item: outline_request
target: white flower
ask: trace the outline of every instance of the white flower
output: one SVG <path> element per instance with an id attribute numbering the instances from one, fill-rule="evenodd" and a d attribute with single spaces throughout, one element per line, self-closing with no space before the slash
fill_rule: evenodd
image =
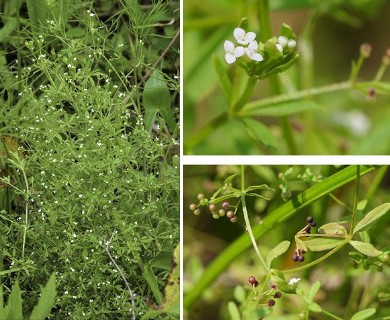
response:
<path id="1" fill-rule="evenodd" d="M 283 46 L 281 44 L 277 43 L 276 46 L 277 49 L 282 53 L 283 53 Z"/>
<path id="2" fill-rule="evenodd" d="M 257 52 L 258 48 L 258 43 L 255 41 L 251 41 L 248 46 L 249 47 L 245 48 L 245 52 L 249 58 L 255 61 L 259 61 L 258 62 L 263 60 L 263 58 L 261 54 Z"/>
<path id="3" fill-rule="evenodd" d="M 253 32 L 250 32 L 246 33 L 244 29 L 240 28 L 235 28 L 234 31 L 234 36 L 238 43 L 241 44 L 245 45 L 248 44 L 254 40 L 255 40 L 256 36 L 257 35 Z"/>
<path id="4" fill-rule="evenodd" d="M 278 38 L 278 43 L 283 47 L 285 47 L 286 46 L 288 42 L 288 38 L 285 36 L 281 36 L 279 37 Z"/>
<path id="5" fill-rule="evenodd" d="M 296 46 L 296 41 L 292 39 L 290 39 L 287 44 L 288 47 L 291 48 L 295 48 Z"/>
<path id="6" fill-rule="evenodd" d="M 302 279 L 298 278 L 293 278 L 287 283 L 290 285 L 292 285 L 297 283 Z"/>
<path id="7" fill-rule="evenodd" d="M 235 62 L 237 58 L 241 57 L 245 52 L 244 48 L 240 46 L 236 47 L 234 47 L 234 45 L 231 41 L 227 40 L 224 42 L 225 56 L 225 61 L 229 64 L 231 64 Z"/>

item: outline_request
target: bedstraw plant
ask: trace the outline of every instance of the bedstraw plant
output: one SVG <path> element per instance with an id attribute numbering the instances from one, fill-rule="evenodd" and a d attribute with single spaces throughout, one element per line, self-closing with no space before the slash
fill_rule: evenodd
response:
<path id="1" fill-rule="evenodd" d="M 10 303 L 17 295 L 23 306 L 19 313 L 29 317 L 38 300 L 42 287 L 54 273 L 56 294 L 47 314 L 49 319 L 170 319 L 179 319 L 177 269 L 179 233 L 179 127 L 178 123 L 179 79 L 178 31 L 179 27 L 179 1 L 173 1 L 91 1 L 1 1 L 0 64 L 0 244 L 0 277 L 1 297 Z M 13 294 L 17 285 L 21 295 Z M 4 306 L 0 300 L 0 314 Z"/>
<path id="2" fill-rule="evenodd" d="M 389 310 L 385 307 L 381 308 L 381 301 L 387 301 L 389 292 L 388 288 L 383 284 L 368 294 L 369 301 L 359 305 L 353 300 L 349 301 L 347 306 L 343 306 L 343 297 L 339 294 L 339 308 L 335 308 L 324 298 L 317 300 L 316 296 L 321 287 L 325 287 L 322 295 L 337 295 L 337 292 L 331 292 L 324 278 L 315 280 L 315 275 L 320 275 L 334 263 L 333 257 L 337 254 L 339 272 L 344 273 L 353 279 L 366 270 L 366 281 L 376 278 L 375 273 L 381 273 L 379 282 L 389 278 L 390 252 L 386 235 L 389 231 L 388 227 L 384 227 L 382 236 L 374 240 L 375 236 L 372 231 L 378 223 L 389 220 L 390 203 L 388 198 L 375 206 L 372 199 L 362 198 L 361 180 L 364 175 L 377 170 L 375 185 L 377 187 L 385 172 L 385 167 L 363 165 L 346 167 L 327 177 L 315 175 L 308 168 L 299 175 L 295 174 L 292 167 L 279 175 L 281 192 L 280 196 L 275 195 L 276 190 L 265 184 L 246 186 L 245 166 L 241 166 L 239 174 L 240 179 L 239 188 L 235 187 L 237 174 L 230 175 L 218 189 L 209 197 L 198 193 L 198 202 L 190 204 L 190 209 L 198 218 L 207 219 L 208 212 L 214 220 L 228 219 L 238 227 L 237 222 L 243 219 L 244 234 L 232 243 L 222 252 L 216 255 L 214 261 L 202 272 L 186 267 L 185 272 L 194 277 L 185 289 L 184 304 L 188 319 L 197 319 L 197 305 L 201 306 L 203 294 L 211 295 L 206 288 L 236 260 L 241 274 L 237 279 L 248 279 L 236 284 L 233 293 L 226 292 L 225 304 L 218 316 L 235 320 L 268 319 L 381 319 Z M 263 209 L 269 211 L 265 217 L 253 227 L 254 218 L 249 215 L 253 211 L 248 204 L 257 201 L 249 201 L 253 197 L 263 204 Z M 347 213 L 334 218 L 324 207 L 323 197 L 329 197 Z M 351 181 L 355 184 L 351 199 L 341 198 L 336 194 L 341 187 Z M 287 234 L 296 233 L 290 238 L 283 234 L 278 236 L 271 234 L 283 227 L 283 223 L 288 225 Z M 277 197 L 285 203 L 271 211 L 265 208 L 272 207 L 267 201 L 278 201 Z M 254 254 L 249 254 L 244 263 L 239 257 L 251 244 Z M 316 215 L 308 214 L 307 207 L 312 203 Z M 348 288 L 343 288 L 341 283 L 337 286 L 348 297 Z M 284 265 L 277 264 L 276 259 L 280 256 L 284 257 Z M 219 299 L 219 288 L 214 286 L 215 300 Z M 193 264 L 191 256 L 187 256 L 185 266 Z M 285 196 L 286 184 L 290 185 L 290 195 Z M 270 243 L 274 238 L 282 240 L 276 245 Z M 375 190 L 371 189 L 367 195 L 374 195 Z M 291 306 L 291 302 L 297 304 L 300 308 Z M 185 242 L 185 248 L 192 246 Z M 312 277 L 303 280 L 308 274 Z M 296 192 L 304 187 L 304 191 Z M 293 219 L 298 223 L 288 221 Z M 259 242 L 260 236 L 265 236 Z"/>

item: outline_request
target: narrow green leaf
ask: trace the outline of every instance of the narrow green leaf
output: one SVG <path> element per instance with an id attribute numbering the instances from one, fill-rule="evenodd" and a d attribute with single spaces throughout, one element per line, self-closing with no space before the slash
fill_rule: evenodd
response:
<path id="1" fill-rule="evenodd" d="M 347 233 L 347 232 L 346 228 L 338 223 L 333 222 L 321 226 L 318 230 L 319 233 L 327 234 L 332 235 L 346 235 Z"/>
<path id="2" fill-rule="evenodd" d="M 246 291 L 243 286 L 239 285 L 237 285 L 234 290 L 234 297 L 239 303 L 243 303 L 245 301 L 246 297 Z"/>
<path id="3" fill-rule="evenodd" d="M 9 297 L 8 303 L 5 309 L 6 309 L 5 313 L 8 314 L 7 320 L 8 319 L 21 320 L 23 319 L 22 308 L 22 304 L 21 291 L 18 282 L 17 282 L 13 285 L 11 293 Z"/>
<path id="4" fill-rule="evenodd" d="M 219 83 L 221 86 L 223 92 L 229 101 L 231 96 L 232 90 L 232 84 L 231 80 L 227 71 L 227 65 L 220 57 L 213 55 L 213 60 L 214 66 L 216 70 L 220 80 Z"/>
<path id="5" fill-rule="evenodd" d="M 143 276 L 153 293 L 155 299 L 158 305 L 161 305 L 164 301 L 163 294 L 160 292 L 157 280 L 157 278 L 154 273 L 151 267 L 149 266 L 144 266 L 142 273 Z"/>
<path id="6" fill-rule="evenodd" d="M 56 289 L 55 272 L 50 277 L 48 281 L 45 286 L 42 290 L 41 296 L 36 306 L 34 307 L 30 317 L 31 320 L 44 320 L 49 316 L 52 309 L 55 304 L 56 293 Z"/>
<path id="7" fill-rule="evenodd" d="M 267 126 L 266 126 L 260 122 L 250 118 L 241 118 L 239 122 L 242 124 L 245 131 L 251 138 L 257 142 L 262 144 L 274 150 L 278 148 L 278 142 L 276 138 L 270 131 Z"/>
<path id="8" fill-rule="evenodd" d="M 227 178 L 225 180 L 225 186 L 227 184 L 234 179 L 237 175 L 238 174 L 233 174 L 231 175 Z"/>
<path id="9" fill-rule="evenodd" d="M 239 310 L 237 306 L 233 301 L 229 301 L 228 304 L 228 311 L 230 315 L 230 319 L 235 320 L 241 320 L 241 316 Z"/>
<path id="10" fill-rule="evenodd" d="M 145 109 L 145 117 L 148 121 L 147 123 L 145 119 L 145 126 L 148 131 L 150 131 L 153 125 L 154 117 L 150 114 L 156 114 L 158 111 L 165 121 L 171 128 L 175 128 L 175 122 L 172 115 L 171 104 L 171 96 L 168 87 L 164 78 L 162 74 L 155 70 L 145 84 L 143 95 L 143 101 Z"/>
<path id="11" fill-rule="evenodd" d="M 390 203 L 385 203 L 381 205 L 370 211 L 355 227 L 353 231 L 353 233 L 354 233 L 366 230 L 377 220 L 387 213 L 389 211 L 390 207 Z"/>
<path id="12" fill-rule="evenodd" d="M 383 253 L 383 252 L 376 249 L 372 244 L 358 241 L 351 240 L 349 242 L 355 249 L 364 254 L 368 256 L 374 257 L 378 256 Z"/>
<path id="13" fill-rule="evenodd" d="M 8 37 L 13 31 L 15 31 L 17 26 L 17 22 L 16 18 L 9 18 L 5 24 L 0 30 L 0 42 L 3 42 L 7 36 Z"/>
<path id="14" fill-rule="evenodd" d="M 312 302 L 315 296 L 320 288 L 321 285 L 319 281 L 318 281 L 314 283 L 309 292 L 307 296 L 308 301 L 311 302 Z"/>
<path id="15" fill-rule="evenodd" d="M 312 251 L 323 251 L 333 249 L 344 241 L 344 239 L 332 238 L 314 238 L 316 239 L 312 239 L 305 241 L 305 246 Z"/>
<path id="16" fill-rule="evenodd" d="M 352 316 L 351 320 L 362 320 L 367 319 L 376 313 L 376 309 L 374 308 L 370 308 L 363 310 L 356 313 Z"/>
<path id="17" fill-rule="evenodd" d="M 314 302 L 311 302 L 308 306 L 311 311 L 317 313 L 318 313 L 322 312 L 322 310 L 321 306 Z"/>
<path id="18" fill-rule="evenodd" d="M 3 303 L 4 299 L 3 292 L 3 286 L 4 285 L 0 284 L 0 319 L 5 319 L 6 317 L 5 311 Z"/>
<path id="19" fill-rule="evenodd" d="M 266 261 L 267 266 L 270 267 L 273 260 L 277 257 L 281 255 L 287 251 L 290 245 L 290 241 L 284 241 L 280 243 L 272 249 L 270 251 L 267 256 Z"/>

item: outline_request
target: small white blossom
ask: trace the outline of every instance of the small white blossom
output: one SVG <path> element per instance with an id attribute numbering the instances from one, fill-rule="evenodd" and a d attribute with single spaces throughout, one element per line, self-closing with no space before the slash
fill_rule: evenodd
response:
<path id="1" fill-rule="evenodd" d="M 278 43 L 281 47 L 285 47 L 288 43 L 288 38 L 285 36 L 282 36 L 278 37 Z"/>
<path id="2" fill-rule="evenodd" d="M 227 40 L 226 40 L 224 44 L 225 54 L 225 61 L 229 64 L 231 64 L 235 62 L 237 58 L 241 57 L 245 52 L 244 48 L 240 46 L 236 47 L 234 47 L 234 45 L 231 41 Z"/>
<path id="3" fill-rule="evenodd" d="M 283 53 L 283 49 L 282 44 L 281 46 L 278 42 L 276 45 L 276 48 L 282 53 Z"/>
<path id="4" fill-rule="evenodd" d="M 235 28 L 234 31 L 234 36 L 238 43 L 241 44 L 246 45 L 255 40 L 256 36 L 257 35 L 253 32 L 250 32 L 246 33 L 244 29 L 240 28 Z"/>
<path id="5" fill-rule="evenodd" d="M 291 48 L 295 48 L 296 46 L 296 41 L 292 39 L 290 39 L 287 44 L 288 47 Z"/>
<path id="6" fill-rule="evenodd" d="M 252 43 L 251 41 L 246 49 L 245 47 L 245 52 L 249 58 L 255 61 L 259 61 L 258 62 L 263 60 L 263 58 L 261 54 L 257 52 L 258 48 L 258 44 L 256 41 L 252 41 Z"/>
<path id="7" fill-rule="evenodd" d="M 298 278 L 293 278 L 287 283 L 290 285 L 292 285 L 297 283 L 302 279 Z"/>

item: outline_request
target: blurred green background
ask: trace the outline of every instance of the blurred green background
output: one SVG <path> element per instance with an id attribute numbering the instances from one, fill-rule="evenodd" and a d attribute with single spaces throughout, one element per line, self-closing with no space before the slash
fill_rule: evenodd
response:
<path id="1" fill-rule="evenodd" d="M 284 93 L 331 84 L 348 80 L 352 62 L 358 58 L 360 45 L 368 41 L 372 46 L 372 55 L 364 64 L 358 79 L 368 81 L 373 79 L 380 65 L 386 49 L 390 47 L 390 1 L 376 0 L 333 0 L 325 1 L 303 0 L 279 0 L 270 2 L 272 29 L 276 36 L 282 22 L 290 24 L 298 37 L 298 49 L 300 56 L 296 65 L 280 76 Z M 227 102 L 218 83 L 217 75 L 212 62 L 213 54 L 223 58 L 223 43 L 225 39 L 233 40 L 233 30 L 244 16 L 248 18 L 253 31 L 259 32 L 255 7 L 256 1 L 230 1 L 218 0 L 206 1 L 184 0 L 184 65 L 184 139 L 188 139 L 194 131 L 227 109 Z M 388 95 L 377 95 L 375 99 L 369 99 L 366 94 L 353 90 L 323 95 L 315 98 L 316 106 L 315 110 L 294 114 L 289 119 L 300 154 L 390 154 L 390 140 L 383 138 L 390 135 L 390 127 L 387 123 L 390 119 L 390 100 Z M 193 149 L 184 152 L 191 154 L 265 154 L 273 152 L 263 147 L 256 145 L 242 131 L 240 126 L 233 121 L 211 134 L 204 142 Z M 279 154 L 288 154 L 277 117 L 263 117 L 258 119 L 265 123 L 279 140 L 279 149 L 272 153 Z M 257 82 L 254 99 L 270 96 L 268 81 L 264 80 Z M 390 78 L 390 72 L 386 72 L 383 79 L 388 82 Z"/>
<path id="2" fill-rule="evenodd" d="M 225 216 L 215 221 L 206 207 L 201 207 L 202 214 L 195 216 L 189 208 L 191 203 L 197 203 L 197 194 L 202 193 L 208 198 L 223 185 L 225 179 L 232 174 L 240 172 L 240 166 L 221 165 L 219 166 L 184 166 L 183 195 L 184 221 L 183 225 L 184 243 L 183 261 L 184 265 L 184 296 L 190 292 L 192 287 L 201 279 L 204 271 L 216 257 L 246 231 L 242 210 L 238 210 L 236 223 L 231 223 Z M 349 319 L 351 314 L 357 310 L 375 306 L 378 310 L 376 316 L 390 315 L 390 302 L 379 302 L 378 293 L 387 287 L 390 280 L 390 271 L 388 267 L 382 272 L 376 272 L 374 267 L 368 271 L 352 268 L 348 252 L 353 251 L 350 246 L 346 246 L 323 262 L 302 272 L 286 275 L 286 280 L 295 277 L 301 277 L 299 287 L 307 291 L 314 282 L 319 280 L 322 286 L 315 300 L 326 310 Z M 250 291 L 247 278 L 251 275 L 259 278 L 263 271 L 256 256 L 254 249 L 251 247 L 236 259 L 198 299 L 191 310 L 184 315 L 186 320 L 205 319 L 230 319 L 226 306 L 228 301 L 235 300 L 233 294 L 235 286 L 241 285 Z M 329 196 L 325 196 L 300 211 L 292 218 L 278 225 L 257 241 L 263 255 L 284 239 L 292 242 L 288 251 L 276 259 L 273 267 L 282 270 L 298 267 L 291 259 L 294 249 L 294 236 L 305 224 L 307 215 L 312 215 L 317 223 L 317 228 L 325 223 L 338 221 L 351 213 Z M 270 202 L 247 196 L 247 205 L 252 226 L 262 223 L 263 219 L 274 210 L 285 203 L 281 196 L 279 173 L 285 172 L 290 166 L 275 165 L 271 166 L 246 166 L 245 186 L 265 184 L 275 189 L 275 192 L 267 192 Z M 360 200 L 368 198 L 367 211 L 385 202 L 390 202 L 390 172 L 387 171 L 373 195 L 369 196 L 379 171 L 374 171 L 360 178 Z M 305 306 L 304 299 L 297 295 L 284 295 L 273 309 L 272 315 L 265 318 L 275 320 L 298 319 Z M 293 173 L 290 187 L 293 197 L 310 187 L 313 183 L 300 181 L 294 178 L 309 168 L 311 173 L 318 179 L 328 177 L 344 168 L 343 166 L 293 166 Z M 386 214 L 370 231 L 371 243 L 379 249 L 390 246 L 390 215 Z M 336 190 L 333 194 L 351 208 L 354 204 L 355 181 Z M 308 252 L 306 256 L 307 261 L 312 261 L 322 256 L 323 252 Z M 310 320 L 331 319 L 321 314 L 310 313 Z M 239 176 L 233 180 L 233 186 L 240 189 Z"/>

